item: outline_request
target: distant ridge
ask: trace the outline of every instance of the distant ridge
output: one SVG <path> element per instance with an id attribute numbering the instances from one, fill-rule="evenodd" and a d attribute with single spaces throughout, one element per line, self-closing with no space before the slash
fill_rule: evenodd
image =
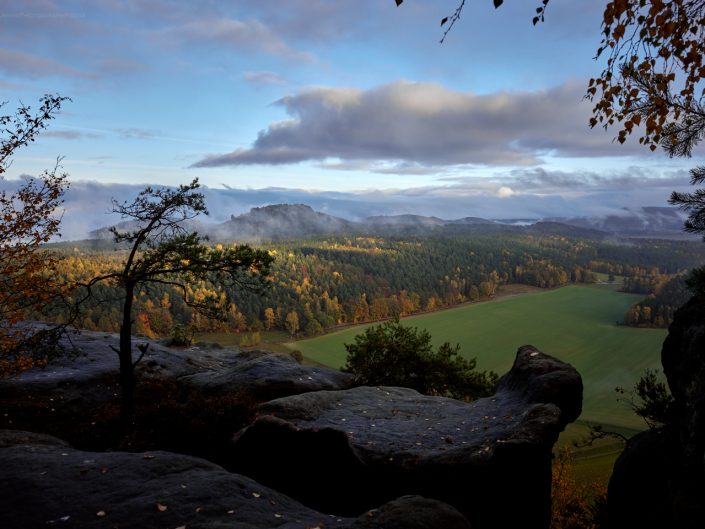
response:
<path id="1" fill-rule="evenodd" d="M 383 235 L 406 236 L 434 234 L 452 234 L 464 232 L 518 232 L 568 236 L 595 239 L 603 239 L 609 237 L 646 237 L 676 239 L 689 238 L 683 231 L 683 215 L 677 208 L 661 207 L 624 208 L 623 214 L 598 217 L 553 218 L 540 220 L 522 219 L 491 220 L 472 216 L 451 220 L 412 214 L 370 216 L 358 222 L 315 211 L 310 206 L 303 204 L 274 204 L 252 209 L 247 213 L 232 217 L 228 221 L 218 224 L 208 224 L 191 221 L 185 228 L 207 235 L 214 241 L 231 241 L 254 242 L 273 240 L 296 239 L 339 234 L 358 235 Z M 112 237 L 107 227 L 91 232 L 92 238 L 108 240 Z M 134 224 L 121 223 L 117 225 L 120 230 L 134 229 Z"/>
<path id="2" fill-rule="evenodd" d="M 310 206 L 302 204 L 278 204 L 252 208 L 248 213 L 237 216 L 231 216 L 230 220 L 218 225 L 208 227 L 207 233 L 216 240 L 237 240 L 248 241 L 293 239 L 321 235 L 351 232 L 357 227 L 356 223 L 337 217 L 314 211 Z"/>
<path id="3" fill-rule="evenodd" d="M 683 232 L 683 224 L 686 216 L 676 207 L 655 207 L 623 208 L 620 215 L 613 214 L 600 217 L 585 217 L 545 219 L 577 227 L 599 230 L 614 235 L 625 237 L 657 237 L 680 238 L 692 238 Z"/>
<path id="4" fill-rule="evenodd" d="M 448 222 L 436 217 L 431 217 L 409 214 L 404 214 L 400 215 L 386 216 L 371 216 L 366 218 L 362 223 L 373 226 L 402 226 L 425 227 L 436 227 L 443 226 Z"/>

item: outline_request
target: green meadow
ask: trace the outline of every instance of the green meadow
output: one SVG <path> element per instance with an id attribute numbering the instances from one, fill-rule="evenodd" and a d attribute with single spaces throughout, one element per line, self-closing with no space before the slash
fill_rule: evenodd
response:
<path id="1" fill-rule="evenodd" d="M 618 292 L 610 285 L 576 285 L 549 291 L 516 295 L 404 319 L 405 324 L 428 329 L 436 346 L 446 341 L 460 344 L 462 354 L 467 357 L 476 357 L 479 369 L 493 370 L 502 375 L 511 367 L 517 348 L 526 343 L 574 365 L 583 377 L 584 395 L 582 422 L 594 422 L 618 429 L 641 430 L 646 426 L 624 403 L 617 402 L 616 386 L 631 388 L 646 368 L 660 369 L 660 349 L 666 330 L 632 328 L 618 325 L 628 307 L 643 297 Z M 346 353 L 343 343 L 350 343 L 366 326 L 354 326 L 316 338 L 285 343 L 286 348 L 300 350 L 310 361 L 337 368 L 344 365 Z"/>

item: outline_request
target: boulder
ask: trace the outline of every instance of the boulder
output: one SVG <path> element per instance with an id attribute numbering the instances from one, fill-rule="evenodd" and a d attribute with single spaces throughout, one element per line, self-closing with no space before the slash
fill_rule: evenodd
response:
<path id="1" fill-rule="evenodd" d="M 684 464 L 699 467 L 702 472 L 705 452 L 705 296 L 695 296 L 676 312 L 668 334 L 663 344 L 661 356 L 664 370 L 675 404 L 673 412 Z"/>
<path id="2" fill-rule="evenodd" d="M 417 497 L 404 497 L 355 518 L 345 518 L 317 512 L 248 478 L 231 473 L 205 460 L 166 452 L 136 453 L 111 452 L 103 453 L 77 451 L 58 439 L 43 435 L 17 431 L 0 430 L 0 466 L 4 471 L 0 483 L 0 517 L 3 529 L 24 529 L 32 527 L 96 528 L 187 528 L 298 529 L 306 528 L 375 529 L 470 529 L 468 522 L 453 508 L 439 502 Z"/>
<path id="3" fill-rule="evenodd" d="M 705 296 L 699 295 L 692 298 L 676 312 L 662 348 L 662 364 L 674 401 L 669 413 L 668 423 L 661 429 L 640 434 L 630 441 L 615 465 L 608 490 L 608 509 L 611 527 L 627 527 L 626 523 L 633 523 L 635 527 L 671 527 L 675 529 L 693 529 L 705 527 Z M 646 506 L 637 517 L 643 518 L 643 524 L 636 522 L 635 509 L 640 506 Z"/>
<path id="4" fill-rule="evenodd" d="M 648 430 L 632 437 L 616 461 L 608 490 L 607 516 L 609 520 L 609 527 L 614 529 L 633 527 L 643 529 L 662 529 L 671 526 L 672 514 L 668 497 L 668 480 L 669 464 L 667 454 L 667 433 L 662 430 Z"/>
<path id="5" fill-rule="evenodd" d="M 135 345 L 144 343 L 150 346 L 135 370 L 139 381 L 168 382 L 168 389 L 182 399 L 189 399 L 183 395 L 235 394 L 244 402 L 260 402 L 308 391 L 351 387 L 352 377 L 336 370 L 299 365 L 290 355 L 259 351 L 244 351 L 202 344 L 186 348 L 170 348 L 156 341 L 134 338 Z M 84 331 L 79 334 L 71 334 L 64 341 L 66 354 L 52 360 L 43 368 L 34 368 L 13 378 L 0 380 L 0 404 L 10 412 L 0 419 L 0 427 L 22 427 L 23 423 L 34 426 L 38 422 L 51 423 L 55 415 L 58 423 L 70 423 L 73 417 L 85 418 L 102 406 L 118 402 L 118 356 L 110 347 L 118 347 L 118 336 L 114 334 Z"/>
<path id="6" fill-rule="evenodd" d="M 574 368 L 529 346 L 520 347 L 513 368 L 499 382 L 495 396 L 470 403 L 440 397 L 424 396 L 410 389 L 391 387 L 361 387 L 340 391 L 319 391 L 274 400 L 260 406 L 257 420 L 236 435 L 229 466 L 320 510 L 348 516 L 410 493 L 450 503 L 479 528 L 503 527 L 546 528 L 550 519 L 551 449 L 562 429 L 581 412 L 582 380 Z"/>
<path id="7" fill-rule="evenodd" d="M 470 524 L 456 509 L 440 501 L 417 496 L 409 495 L 389 502 L 378 508 L 364 513 L 351 525 L 350 529 L 427 529 L 436 527 L 446 529 L 450 528 L 465 529 L 470 529 Z"/>
<path id="8" fill-rule="evenodd" d="M 326 368 L 306 366 L 299 364 L 291 355 L 260 350 L 242 351 L 222 350 L 228 352 L 221 356 L 222 360 L 219 365 L 182 377 L 181 382 L 192 386 L 209 393 L 244 392 L 260 402 L 311 391 L 342 389 L 352 387 L 352 375 Z"/>

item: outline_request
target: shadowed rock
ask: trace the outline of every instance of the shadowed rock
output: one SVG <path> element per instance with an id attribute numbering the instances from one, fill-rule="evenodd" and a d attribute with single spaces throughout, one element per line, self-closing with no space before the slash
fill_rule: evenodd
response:
<path id="1" fill-rule="evenodd" d="M 495 396 L 468 403 L 447 398 L 426 396 L 405 388 L 381 387 L 360 387 L 343 391 L 320 391 L 275 400 L 261 406 L 259 418 L 235 437 L 232 467 L 294 497 L 315 509 L 349 515 L 406 494 L 416 494 L 441 500 L 454 506 L 466 516 L 475 527 L 548 527 L 550 512 L 551 449 L 561 430 L 581 412 L 582 380 L 574 368 L 529 346 L 519 348 L 514 366 L 500 381 Z"/>
<path id="2" fill-rule="evenodd" d="M 258 350 L 234 353 L 230 350 L 222 350 L 227 352 L 224 356 L 222 365 L 180 378 L 181 382 L 199 388 L 205 392 L 213 393 L 242 391 L 252 396 L 255 400 L 263 401 L 310 391 L 344 389 L 352 386 L 352 376 L 332 369 L 299 365 L 291 355 Z"/>
<path id="3" fill-rule="evenodd" d="M 100 453 L 76 451 L 57 438 L 24 432 L 0 430 L 0 465 L 4 471 L 0 483 L 0 517 L 3 529 L 21 529 L 45 527 L 84 528 L 196 528 L 299 529 L 305 528 L 406 529 L 470 529 L 468 522 L 453 508 L 439 502 L 416 497 L 402 498 L 356 519 L 346 518 L 319 513 L 246 477 L 229 473 L 220 467 L 201 459 L 158 451 L 142 454 L 114 452 Z"/>
<path id="4" fill-rule="evenodd" d="M 136 371 L 139 379 L 162 379 L 176 381 L 183 390 L 207 393 L 239 393 L 260 402 L 283 396 L 314 390 L 348 388 L 351 384 L 352 376 L 331 369 L 302 366 L 289 355 L 258 351 L 241 351 L 217 346 L 199 345 L 183 349 L 167 347 L 155 341 L 135 338 L 135 360 L 139 354 L 137 344 L 150 344 Z M 77 412 L 86 409 L 91 410 L 103 403 L 113 400 L 119 389 L 117 385 L 118 363 L 117 355 L 110 347 L 118 347 L 118 336 L 114 334 L 85 331 L 66 340 L 67 355 L 51 360 L 45 368 L 34 368 L 10 379 L 0 380 L 0 400 L 11 399 L 16 402 L 26 395 L 37 401 L 51 401 L 51 406 Z"/>
<path id="5" fill-rule="evenodd" d="M 644 432 L 632 438 L 615 464 L 608 491 L 608 506 L 610 527 L 624 527 L 693 529 L 705 527 L 705 298 L 701 295 L 692 298 L 676 312 L 662 348 L 662 363 L 674 401 L 666 424 L 661 429 Z"/>

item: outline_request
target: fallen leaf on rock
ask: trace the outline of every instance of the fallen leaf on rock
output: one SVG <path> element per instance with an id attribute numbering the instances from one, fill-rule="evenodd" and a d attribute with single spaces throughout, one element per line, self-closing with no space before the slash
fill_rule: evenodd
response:
<path id="1" fill-rule="evenodd" d="M 157 503 L 157 508 L 160 512 L 164 512 L 166 511 L 168 507 L 166 505 L 159 503 Z"/>
<path id="2" fill-rule="evenodd" d="M 261 494 L 256 492 L 253 492 L 252 495 L 253 497 L 258 498 L 262 495 Z"/>

